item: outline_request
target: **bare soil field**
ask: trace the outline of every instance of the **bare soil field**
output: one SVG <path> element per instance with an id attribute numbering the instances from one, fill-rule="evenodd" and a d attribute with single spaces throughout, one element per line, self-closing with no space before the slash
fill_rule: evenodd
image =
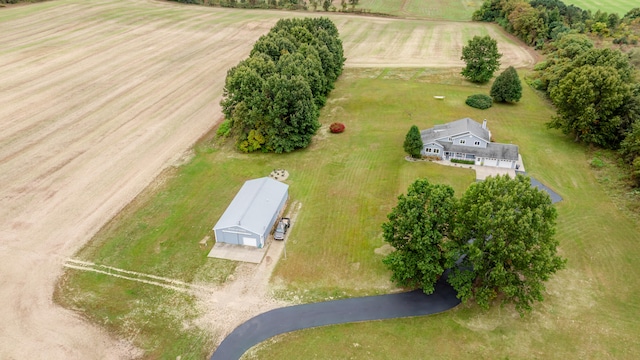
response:
<path id="1" fill-rule="evenodd" d="M 458 67 L 462 68 L 466 65 L 460 58 L 462 49 L 473 36 L 489 35 L 498 41 L 498 49 L 503 55 L 501 59 L 501 66 L 528 67 L 533 65 L 536 61 L 535 53 L 494 24 L 482 23 L 391 19 L 383 18 L 358 18 L 343 16 L 334 16 L 334 20 L 339 29 L 347 59 L 345 67 Z"/>
<path id="2" fill-rule="evenodd" d="M 56 280 L 62 272 L 62 264 L 156 177 L 163 169 L 179 160 L 187 149 L 221 118 L 219 103 L 227 70 L 247 55 L 256 39 L 270 28 L 279 17 L 292 16 L 292 12 L 244 11 L 190 6 L 145 0 L 62 0 L 0 10 L 0 205 L 0 358 L 94 359 L 129 358 L 137 353 L 129 344 L 118 342 L 72 313 L 53 305 L 52 295 Z M 343 33 L 348 66 L 458 66 L 460 49 L 466 36 L 475 32 L 496 32 L 495 28 L 485 25 L 453 24 L 335 16 L 336 22 Z M 498 32 L 505 65 L 530 65 L 534 58 Z M 463 31 L 468 25 L 478 29 Z"/>

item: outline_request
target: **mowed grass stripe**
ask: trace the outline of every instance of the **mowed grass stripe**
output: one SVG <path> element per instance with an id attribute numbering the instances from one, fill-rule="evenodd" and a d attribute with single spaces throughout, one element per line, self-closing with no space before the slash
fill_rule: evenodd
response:
<path id="1" fill-rule="evenodd" d="M 414 109 L 425 105 L 398 101 L 391 88 L 379 88 L 373 79 L 370 83 L 365 80 L 355 88 L 337 87 L 333 94 L 336 99 L 327 106 L 326 115 L 327 122 L 340 119 L 330 114 L 339 113 L 347 126 L 345 133 L 328 137 L 324 146 L 330 152 L 324 156 L 331 158 L 324 173 L 316 175 L 326 180 L 307 195 L 309 199 L 301 199 L 308 209 L 309 205 L 332 210 L 319 212 L 311 219 L 305 217 L 293 230 L 291 236 L 299 240 L 289 247 L 291 253 L 301 252 L 302 256 L 292 256 L 278 266 L 274 275 L 291 284 L 291 289 L 306 288 L 319 298 L 345 292 L 352 294 L 376 293 L 388 287 L 386 272 L 374 250 L 383 245 L 380 224 L 386 220 L 386 215 L 393 205 L 398 194 L 407 190 L 406 186 L 417 177 L 440 173 L 449 175 L 445 182 L 456 184 L 459 191 L 473 181 L 473 174 L 467 170 L 455 168 L 442 168 L 426 163 L 416 164 L 405 161 L 401 144 L 408 129 L 420 112 Z M 342 148 L 347 153 L 335 153 L 332 148 Z M 461 178 L 452 174 L 464 174 Z M 317 281 L 318 286 L 310 286 Z M 309 253 L 309 258 L 302 254 Z"/>

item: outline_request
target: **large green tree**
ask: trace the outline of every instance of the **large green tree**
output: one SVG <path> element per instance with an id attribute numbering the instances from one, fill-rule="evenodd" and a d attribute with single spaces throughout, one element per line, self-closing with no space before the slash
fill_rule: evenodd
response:
<path id="1" fill-rule="evenodd" d="M 455 201 L 453 189 L 446 185 L 436 185 L 429 183 L 427 179 L 419 179 L 409 186 L 407 193 L 399 196 L 397 205 L 388 216 L 388 221 L 382 225 L 384 239 L 395 249 L 383 261 L 392 272 L 392 281 L 401 286 L 413 288 L 422 288 L 425 293 L 429 294 L 433 292 L 435 283 L 445 270 L 449 258 L 448 239 L 453 223 L 453 217 L 455 213 Z"/>
<path id="2" fill-rule="evenodd" d="M 316 131 L 320 126 L 318 111 L 313 101 L 313 96 L 309 85 L 302 76 L 288 76 L 276 74 L 270 77 L 264 85 L 263 92 L 267 100 L 266 113 L 264 120 L 263 133 L 266 140 L 265 145 L 268 151 L 273 151 L 277 153 L 290 152 L 296 149 L 307 147 Z"/>
<path id="3" fill-rule="evenodd" d="M 494 101 L 499 102 L 518 102 L 522 95 L 522 87 L 521 82 L 515 69 L 511 66 L 510 66 L 496 78 L 491 88 L 490 94 Z"/>
<path id="4" fill-rule="evenodd" d="M 499 59 L 503 56 L 498 52 L 497 41 L 488 36 L 474 36 L 462 50 L 462 54 L 461 59 L 465 61 L 466 67 L 462 70 L 461 74 L 472 82 L 485 83 L 491 79 L 495 71 L 499 68 L 500 64 Z"/>
<path id="5" fill-rule="evenodd" d="M 559 128 L 566 134 L 573 134 L 576 141 L 580 141 L 606 147 L 616 147 L 619 143 L 621 134 L 620 127 L 622 120 L 618 113 L 618 109 L 622 106 L 625 100 L 631 98 L 631 90 L 629 84 L 623 80 L 618 71 L 613 66 L 600 66 L 586 65 L 574 69 L 555 86 L 551 89 L 550 96 L 557 109 L 557 114 L 548 125 L 553 128 Z"/>
<path id="6" fill-rule="evenodd" d="M 546 10 L 539 8 L 535 8 L 527 2 L 521 1 L 523 2 L 516 2 L 509 14 L 508 17 L 512 32 L 521 39 L 522 39 L 529 45 L 533 45 L 537 43 L 544 43 L 549 31 L 547 23 L 544 20 L 546 14 Z"/>
<path id="7" fill-rule="evenodd" d="M 405 138 L 403 146 L 405 151 L 413 158 L 420 158 L 423 144 L 420 132 L 416 125 L 412 125 Z"/>
<path id="8" fill-rule="evenodd" d="M 457 246 L 461 260 L 459 266 L 453 268 L 448 280 L 458 292 L 458 297 L 464 301 L 474 299 L 482 308 L 487 308 L 494 299 L 501 297 L 504 303 L 513 303 L 521 314 L 532 309 L 532 304 L 536 301 L 543 301 L 544 283 L 553 274 L 564 267 L 565 261 L 557 253 L 558 242 L 554 237 L 557 213 L 547 193 L 531 186 L 529 178 L 518 174 L 515 180 L 506 175 L 488 178 L 484 181 L 472 184 L 460 200 L 457 212 L 453 238 Z"/>

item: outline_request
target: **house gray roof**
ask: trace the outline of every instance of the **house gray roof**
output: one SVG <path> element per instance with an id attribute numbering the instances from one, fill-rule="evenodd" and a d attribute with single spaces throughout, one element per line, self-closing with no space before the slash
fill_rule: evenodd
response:
<path id="1" fill-rule="evenodd" d="M 519 149 L 517 145 L 490 142 L 491 134 L 488 128 L 470 118 L 465 118 L 448 123 L 436 125 L 432 128 L 421 131 L 421 136 L 424 144 L 434 143 L 439 145 L 445 149 L 443 151 L 475 154 L 477 157 L 492 158 L 517 161 Z M 468 133 L 472 134 L 488 142 L 487 147 L 485 148 L 456 145 L 447 141 L 436 141 L 439 139 L 453 137 Z"/>
<path id="2" fill-rule="evenodd" d="M 280 182 L 267 177 L 256 179 L 246 181 L 229 205 L 213 229 L 219 229 L 237 226 L 258 234 L 263 234 L 266 229 L 282 201 L 283 197 L 287 196 L 289 186 Z"/>
<path id="3" fill-rule="evenodd" d="M 468 132 L 469 132 L 487 141 L 490 141 L 490 133 L 488 129 L 482 127 L 482 125 L 470 118 L 465 118 L 444 124 L 436 125 L 432 128 L 421 131 L 421 135 L 422 139 L 425 144 L 444 137 L 450 137 Z"/>

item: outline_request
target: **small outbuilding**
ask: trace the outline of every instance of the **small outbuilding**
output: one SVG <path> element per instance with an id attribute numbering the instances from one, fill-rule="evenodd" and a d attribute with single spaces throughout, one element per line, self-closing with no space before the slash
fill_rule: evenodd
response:
<path id="1" fill-rule="evenodd" d="M 216 238 L 216 242 L 257 247 L 262 248 L 277 219 L 283 211 L 288 198 L 288 185 L 266 177 L 246 181 L 216 224 L 213 229 Z"/>

